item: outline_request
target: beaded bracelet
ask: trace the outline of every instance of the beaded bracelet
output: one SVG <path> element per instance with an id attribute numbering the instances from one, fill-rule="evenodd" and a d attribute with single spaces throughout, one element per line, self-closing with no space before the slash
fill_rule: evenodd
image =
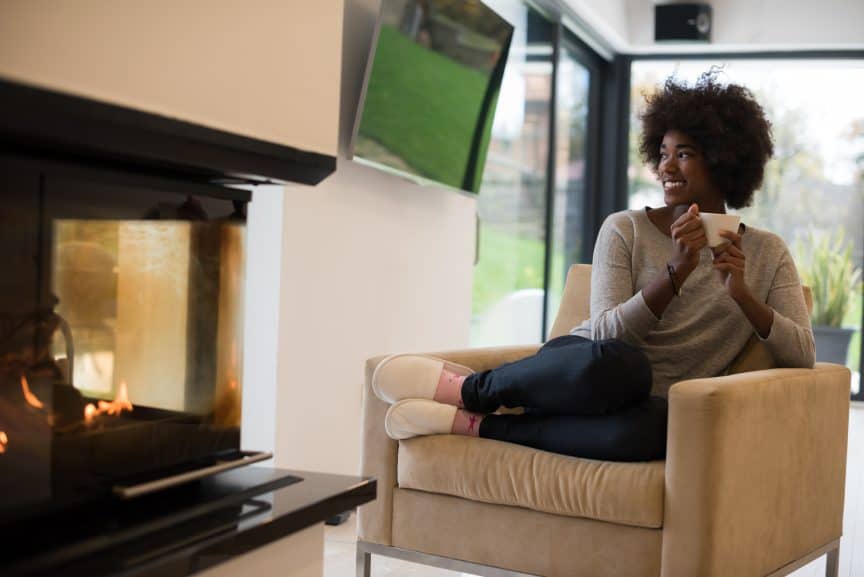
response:
<path id="1" fill-rule="evenodd" d="M 675 295 L 681 297 L 681 290 L 678 286 L 675 280 L 674 276 L 675 270 L 674 266 L 669 263 L 667 263 L 666 267 L 673 289 Z"/>

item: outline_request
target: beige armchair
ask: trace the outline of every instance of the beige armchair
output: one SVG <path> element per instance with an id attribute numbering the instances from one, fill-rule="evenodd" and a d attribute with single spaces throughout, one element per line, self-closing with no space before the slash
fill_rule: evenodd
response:
<path id="1" fill-rule="evenodd" d="M 542 576 L 549 577 L 736 577 L 785 575 L 827 553 L 827 575 L 836 577 L 842 528 L 850 380 L 846 367 L 819 362 L 815 369 L 770 369 L 770 357 L 754 339 L 736 363 L 733 375 L 679 382 L 670 389 L 667 460 L 627 464 L 575 458 L 486 439 L 441 434 L 395 442 L 384 434 L 385 403 L 376 398 L 370 388 L 371 375 L 383 356 L 367 360 L 363 406 L 362 473 L 378 479 L 378 498 L 358 512 L 357 577 L 369 577 L 373 553 L 490 577 Z M 563 334 L 587 316 L 590 267 L 576 264 L 570 271 L 552 336 Z M 535 353 L 537 345 L 431 353 L 480 371 Z"/>

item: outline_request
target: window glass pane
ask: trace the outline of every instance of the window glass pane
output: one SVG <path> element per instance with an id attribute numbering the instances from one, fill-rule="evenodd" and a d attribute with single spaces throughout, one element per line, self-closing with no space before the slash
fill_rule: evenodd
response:
<path id="1" fill-rule="evenodd" d="M 481 223 L 479 233 L 479 259 L 474 275 L 471 343 L 475 346 L 541 342 L 545 248 L 546 193 L 553 47 L 552 41 L 553 25 L 519 1 L 489 3 L 516 27 L 498 102 L 489 150 L 478 200 L 478 210 Z"/>
<path id="2" fill-rule="evenodd" d="M 547 330 L 551 328 L 558 310 L 569 264 L 581 261 L 584 218 L 586 171 L 587 167 L 586 158 L 589 100 L 590 72 L 579 60 L 574 50 L 565 43 L 562 47 L 558 71 L 556 111 L 556 171 L 554 185 L 554 208 L 551 249 L 552 253 L 549 287 L 549 304 L 547 312 Z"/>
<path id="3" fill-rule="evenodd" d="M 746 85 L 763 106 L 773 128 L 775 155 L 766 168 L 765 180 L 751 207 L 740 210 L 744 222 L 778 233 L 793 251 L 799 270 L 814 292 L 815 307 L 813 321 L 817 339 L 817 360 L 839 359 L 853 370 L 853 394 L 860 390 L 862 295 L 860 285 L 842 281 L 843 272 L 860 271 L 864 257 L 864 125 L 864 60 L 766 60 L 741 59 L 725 61 L 722 80 Z M 662 205 L 662 192 L 650 169 L 642 164 L 638 154 L 639 116 L 644 107 L 643 93 L 652 91 L 671 75 L 692 82 L 713 65 L 718 64 L 717 60 L 655 61 L 636 61 L 632 66 L 631 119 L 629 177 L 629 203 L 631 208 Z M 847 350 L 831 358 L 833 346 L 825 335 L 839 331 L 821 329 L 828 322 L 836 322 L 853 335 Z M 819 262 L 827 268 L 813 274 Z M 823 245 L 828 248 L 821 253 L 812 249 Z M 840 280 L 832 285 L 827 279 L 836 276 Z M 824 308 L 836 314 L 819 314 Z"/>

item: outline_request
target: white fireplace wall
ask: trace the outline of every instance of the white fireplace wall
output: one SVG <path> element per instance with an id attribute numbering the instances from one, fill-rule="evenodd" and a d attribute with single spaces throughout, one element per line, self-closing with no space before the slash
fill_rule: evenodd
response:
<path id="1" fill-rule="evenodd" d="M 249 450 L 275 452 L 276 429 L 277 363 L 279 356 L 279 316 L 281 296 L 282 229 L 283 217 L 283 189 L 279 186 L 260 186 L 253 189 L 253 201 L 248 207 L 247 232 L 246 286 L 244 304 L 244 314 L 242 422 L 241 439 L 242 447 Z M 269 461 L 261 465 L 271 465 Z"/>
<path id="2" fill-rule="evenodd" d="M 345 21 L 351 23 L 344 35 L 338 170 L 318 186 L 258 187 L 249 214 L 249 250 L 244 370 L 243 447 L 276 451 L 276 466 L 348 474 L 357 474 L 360 460 L 361 395 L 367 357 L 395 351 L 428 351 L 468 346 L 474 249 L 476 199 L 437 187 L 426 187 L 347 161 L 345 157 L 379 0 L 346 0 Z"/>
<path id="3" fill-rule="evenodd" d="M 350 474 L 359 470 L 360 405 L 366 358 L 385 353 L 403 351 L 431 351 L 468 346 L 473 265 L 475 200 L 444 189 L 422 187 L 341 159 L 338 171 L 318 186 L 257 187 L 249 213 L 242 441 L 245 449 L 276 451 L 275 463 L 281 467 Z"/>

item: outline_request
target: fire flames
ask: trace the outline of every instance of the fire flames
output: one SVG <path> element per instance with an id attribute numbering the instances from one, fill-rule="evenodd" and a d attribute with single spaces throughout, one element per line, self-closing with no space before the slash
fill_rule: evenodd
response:
<path id="1" fill-rule="evenodd" d="M 96 417 L 103 414 L 114 415 L 118 415 L 124 411 L 132 411 L 134 407 L 128 398 L 128 393 L 126 381 L 121 381 L 117 395 L 113 401 L 108 401 L 100 400 L 97 405 L 90 403 L 85 406 L 84 411 L 84 417 L 85 423 L 92 423 Z"/>
<path id="2" fill-rule="evenodd" d="M 0 454 L 2 454 L 6 452 L 6 447 L 8 443 L 8 437 L 5 431 L 0 431 Z"/>
<path id="3" fill-rule="evenodd" d="M 24 397 L 27 403 L 31 406 L 38 409 L 42 409 L 44 405 L 38 397 L 32 393 L 29 387 L 28 381 L 24 375 L 20 376 L 20 381 Z"/>

